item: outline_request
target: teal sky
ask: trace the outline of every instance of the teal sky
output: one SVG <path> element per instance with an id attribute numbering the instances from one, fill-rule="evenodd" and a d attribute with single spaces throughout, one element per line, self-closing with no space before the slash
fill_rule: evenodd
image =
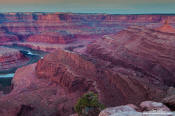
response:
<path id="1" fill-rule="evenodd" d="M 0 12 L 64 12 L 83 13 L 102 13 L 121 14 L 135 14 L 154 13 L 175 13 L 175 0 L 26 0 L 28 1 L 22 0 L 0 0 Z"/>

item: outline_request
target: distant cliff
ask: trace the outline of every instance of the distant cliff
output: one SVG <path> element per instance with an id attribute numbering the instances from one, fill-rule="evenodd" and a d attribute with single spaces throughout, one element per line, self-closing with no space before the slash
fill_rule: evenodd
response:
<path id="1" fill-rule="evenodd" d="M 109 34 L 115 33 L 128 26 L 137 24 L 138 25 L 148 25 L 153 23 L 153 25 L 157 24 L 160 25 L 158 24 L 165 21 L 163 20 L 169 19 L 169 22 L 173 24 L 175 23 L 175 16 L 171 15 L 120 15 L 98 14 L 82 14 L 62 13 L 1 13 L 0 16 L 0 42 L 19 41 L 41 42 L 48 43 L 58 43 L 63 44 L 67 43 L 74 42 L 80 39 L 85 39 L 87 38 L 94 39 L 94 35 L 96 37 L 100 37 L 104 35 Z"/>

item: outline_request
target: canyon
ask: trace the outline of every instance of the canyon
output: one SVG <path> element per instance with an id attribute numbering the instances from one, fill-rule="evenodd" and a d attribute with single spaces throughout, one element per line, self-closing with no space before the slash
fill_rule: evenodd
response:
<path id="1" fill-rule="evenodd" d="M 175 15 L 121 15 L 99 14 L 92 14 L 58 13 L 44 13 L 40 12 L 36 13 L 26 12 L 24 13 L 0 13 L 0 45 L 8 45 L 17 44 L 28 47 L 38 50 L 43 50 L 48 52 L 52 52 L 61 46 L 61 47 L 76 48 L 80 46 L 85 46 L 91 42 L 97 39 L 101 38 L 105 35 L 113 34 L 117 33 L 123 29 L 128 27 L 132 25 L 137 25 L 144 26 L 152 28 L 159 27 L 168 19 L 169 23 L 173 26 L 175 26 L 174 22 L 175 22 Z"/>
<path id="2" fill-rule="evenodd" d="M 1 13 L 0 16 L 0 25 L 1 39 L 0 39 L 2 44 L 2 42 L 8 43 L 6 42 L 13 42 L 17 41 L 26 42 L 31 42 L 54 43 L 58 43 L 62 44 L 71 43 L 78 40 L 84 40 L 97 38 L 108 34 L 115 33 L 128 26 L 136 24 L 137 25 L 155 26 L 159 25 L 163 22 L 168 19 L 170 24 L 174 25 L 175 17 L 174 15 L 119 15 L 97 14 L 83 14 L 61 13 Z"/>
<path id="3" fill-rule="evenodd" d="M 86 46 L 93 41 L 103 37 L 105 35 L 114 34 L 129 26 L 134 25 L 141 25 L 155 27 L 159 27 L 164 21 L 168 19 L 169 23 L 172 25 L 174 25 L 175 16 L 171 15 L 120 15 L 98 14 L 84 14 L 62 13 L 33 13 L 27 12 L 25 13 L 0 13 L 0 45 L 4 46 L 5 45 L 11 46 L 16 45 L 34 49 L 37 50 L 41 50 L 47 52 L 52 52 L 57 49 L 60 48 L 71 50 L 75 49 L 77 52 L 81 52 L 84 48 Z"/>
<path id="4" fill-rule="evenodd" d="M 21 62 L 30 60 L 25 55 L 25 51 L 21 52 L 24 48 L 27 48 L 44 51 L 44 53 L 37 60 L 17 69 L 12 80 L 11 90 L 8 94 L 0 93 L 0 116 L 69 116 L 75 112 L 74 107 L 80 97 L 84 94 L 91 91 L 99 95 L 99 101 L 107 107 L 114 107 L 122 105 L 132 104 L 138 107 L 144 101 L 149 101 L 162 102 L 168 106 L 162 105 L 164 107 L 174 110 L 174 99 L 175 75 L 174 71 L 175 67 L 175 44 L 174 46 L 175 38 L 175 15 L 119 15 L 97 14 L 83 14 L 61 13 L 4 13 L 0 15 L 0 42 L 0 60 L 1 64 L 11 64 L 7 66 L 3 65 L 0 68 L 7 69 L 14 64 L 19 64 L 13 61 Z M 108 109 L 102 112 L 100 116 L 105 112 L 111 111 Z M 24 47 L 16 50 L 15 46 Z M 11 58 L 5 58 L 5 53 Z"/>
<path id="5" fill-rule="evenodd" d="M 12 87 L 11 88 L 11 83 L 12 77 L 13 77 L 16 70 L 21 67 L 26 65 L 31 64 L 36 62 L 46 54 L 47 53 L 37 50 L 33 50 L 29 48 L 24 47 L 15 45 L 7 45 L 5 46 L 0 46 L 0 91 L 3 91 L 3 93 L 9 93 Z"/>

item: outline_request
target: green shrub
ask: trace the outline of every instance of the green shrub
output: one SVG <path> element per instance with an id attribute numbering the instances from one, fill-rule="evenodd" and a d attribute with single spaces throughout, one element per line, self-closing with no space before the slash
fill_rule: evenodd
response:
<path id="1" fill-rule="evenodd" d="M 90 92 L 84 95 L 80 98 L 75 106 L 75 110 L 79 115 L 80 116 L 95 116 L 99 114 L 101 110 L 105 109 L 104 108 L 104 105 L 102 104 L 98 101 L 98 97 L 97 94 L 92 93 L 94 92 Z"/>

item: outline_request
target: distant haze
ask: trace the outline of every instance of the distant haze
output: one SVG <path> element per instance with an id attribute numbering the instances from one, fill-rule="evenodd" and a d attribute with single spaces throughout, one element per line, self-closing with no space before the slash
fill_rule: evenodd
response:
<path id="1" fill-rule="evenodd" d="M 121 14 L 131 14 L 158 13 L 175 13 L 175 0 L 0 0 L 0 12 L 66 12 L 85 13 L 102 13 Z"/>

